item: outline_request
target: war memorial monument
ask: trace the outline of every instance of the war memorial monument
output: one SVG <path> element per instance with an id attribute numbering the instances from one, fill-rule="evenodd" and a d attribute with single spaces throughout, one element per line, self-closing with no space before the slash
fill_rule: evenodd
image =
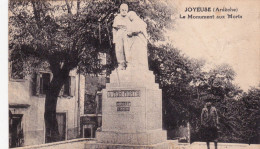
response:
<path id="1" fill-rule="evenodd" d="M 146 148 L 153 149 L 163 149 L 168 148 L 168 144 L 166 142 L 167 138 L 167 134 L 165 130 L 162 130 L 162 92 L 157 83 L 155 83 L 155 77 L 152 71 L 149 71 L 148 65 L 147 48 L 147 40 L 146 23 L 141 19 L 138 16 L 135 12 L 131 11 L 124 15 L 119 14 L 119 18 L 116 17 L 113 25 L 114 29 L 113 36 L 116 46 L 116 53 L 117 59 L 122 56 L 124 59 L 118 60 L 120 66 L 110 74 L 110 83 L 106 83 L 106 88 L 102 90 L 102 130 L 96 133 L 97 143 L 90 145 L 89 143 L 86 148 L 113 149 L 117 148 L 134 149 Z M 120 9 L 121 13 L 123 8 L 127 10 L 127 5 L 121 5 Z M 124 19 L 121 23 L 120 19 Z M 126 16 L 129 21 L 126 21 Z M 118 54 L 125 54 L 121 56 Z M 117 51 L 118 50 L 125 50 L 123 51 Z"/>

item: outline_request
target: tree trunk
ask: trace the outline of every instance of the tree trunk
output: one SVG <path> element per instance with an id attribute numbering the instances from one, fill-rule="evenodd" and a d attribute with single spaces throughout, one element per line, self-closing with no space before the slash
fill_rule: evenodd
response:
<path id="1" fill-rule="evenodd" d="M 60 141 L 59 137 L 60 138 L 58 130 L 58 125 L 56 117 L 56 111 L 57 101 L 59 94 L 60 91 L 64 83 L 69 76 L 69 70 L 61 70 L 57 73 L 53 73 L 53 78 L 49 86 L 49 90 L 46 94 L 45 105 L 45 111 L 44 115 L 45 123 L 45 127 L 46 131 L 45 136 L 46 143 Z"/>

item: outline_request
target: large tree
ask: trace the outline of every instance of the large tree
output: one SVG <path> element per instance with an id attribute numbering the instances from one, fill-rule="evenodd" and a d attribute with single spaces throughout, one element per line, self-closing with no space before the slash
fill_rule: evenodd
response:
<path id="1" fill-rule="evenodd" d="M 164 109 L 163 113 L 164 129 L 172 129 L 177 127 L 188 122 L 189 113 L 193 113 L 194 108 L 188 105 L 192 99 L 190 91 L 191 90 L 190 83 L 192 80 L 192 74 L 193 68 L 191 67 L 192 61 L 178 50 L 169 44 L 165 44 L 167 45 L 162 45 L 158 47 L 149 47 L 149 55 L 150 69 L 153 70 L 156 76 L 156 80 L 159 84 L 162 89 L 163 94 L 163 109 Z"/>
<path id="2" fill-rule="evenodd" d="M 238 111 L 239 109 L 243 109 L 243 105 L 239 99 L 242 92 L 242 90 L 234 83 L 235 73 L 231 66 L 227 64 L 221 64 L 211 68 L 206 68 L 207 64 L 205 60 L 192 59 L 186 56 L 169 44 L 165 45 L 162 45 L 158 47 L 149 46 L 149 59 L 150 67 L 154 72 L 156 76 L 156 81 L 159 83 L 163 93 L 163 112 L 164 128 L 168 130 L 175 129 L 182 125 L 186 125 L 189 121 L 191 128 L 192 141 L 200 141 L 200 117 L 201 111 L 204 106 L 205 102 L 210 101 L 214 103 L 218 111 L 220 120 L 220 140 L 222 141 L 245 142 L 242 134 L 246 129 L 242 129 L 244 124 L 240 123 L 243 119 Z M 169 135 L 168 137 L 177 137 L 175 136 Z"/>
<path id="3" fill-rule="evenodd" d="M 235 109 L 238 113 L 236 116 L 239 121 L 239 129 L 240 131 L 236 134 L 235 135 L 245 142 L 248 143 L 253 144 L 260 143 L 260 85 L 257 86 L 259 87 L 252 87 L 245 93 L 242 96 L 238 102 L 239 106 Z"/>
<path id="4" fill-rule="evenodd" d="M 119 6 L 122 2 L 128 3 L 129 9 L 137 12 L 144 20 L 148 26 L 148 32 L 150 36 L 150 42 L 154 43 L 159 40 L 163 40 L 164 28 L 171 26 L 172 21 L 171 16 L 173 12 L 169 5 L 164 1 L 151 0 L 137 1 L 102 0 L 100 1 L 72 1 L 68 0 L 62 1 L 51 1 L 29 0 L 27 1 L 13 0 L 9 2 L 9 45 L 10 61 L 22 64 L 23 69 L 15 69 L 26 74 L 35 71 L 37 68 L 45 66 L 51 70 L 53 77 L 49 85 L 49 90 L 46 94 L 44 119 L 45 117 L 46 135 L 46 142 L 58 141 L 58 127 L 56 117 L 57 98 L 63 85 L 69 76 L 69 72 L 76 68 L 82 72 L 87 73 L 99 73 L 104 67 L 99 64 L 98 54 L 101 52 L 110 55 L 110 62 L 108 66 L 110 70 L 114 68 L 113 58 L 112 29 L 112 22 L 118 10 Z"/>

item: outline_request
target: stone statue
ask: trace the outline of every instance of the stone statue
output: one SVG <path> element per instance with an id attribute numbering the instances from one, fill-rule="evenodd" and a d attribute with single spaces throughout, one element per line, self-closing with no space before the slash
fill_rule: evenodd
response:
<path id="1" fill-rule="evenodd" d="M 145 22 L 139 17 L 137 15 L 134 11 L 130 11 L 128 14 L 128 8 L 127 4 L 122 4 L 120 7 L 120 14 L 115 17 L 113 25 L 113 41 L 115 44 L 116 58 L 117 56 L 118 68 L 121 70 L 125 70 L 127 66 L 128 67 L 137 68 L 141 68 L 140 67 L 148 69 L 147 43 L 147 32 L 146 30 L 147 26 Z"/>
<path id="2" fill-rule="evenodd" d="M 126 4 L 121 4 L 120 9 L 120 14 L 115 17 L 113 24 L 113 43 L 115 43 L 115 49 L 118 65 L 119 69 L 123 70 L 126 66 L 126 62 L 125 55 L 128 55 L 128 50 L 126 49 L 130 46 L 127 45 L 127 25 L 128 25 L 130 21 L 128 17 L 127 18 L 128 9 L 128 5 Z"/>
<path id="3" fill-rule="evenodd" d="M 128 17 L 130 21 L 129 25 L 128 23 L 127 32 L 128 40 L 127 40 L 129 48 L 128 47 L 130 55 L 126 55 L 126 58 L 128 62 L 128 67 L 131 67 L 144 69 L 148 69 L 148 64 L 147 45 L 147 37 L 148 39 L 147 30 L 147 24 L 133 11 L 131 11 L 128 13 Z"/>

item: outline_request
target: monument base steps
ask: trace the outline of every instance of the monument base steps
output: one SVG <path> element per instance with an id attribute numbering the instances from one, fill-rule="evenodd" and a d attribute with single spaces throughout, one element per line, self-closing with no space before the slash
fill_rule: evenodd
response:
<path id="1" fill-rule="evenodd" d="M 121 144 L 111 144 L 101 143 L 85 144 L 85 149 L 169 149 L 169 147 L 170 147 L 168 142 L 164 142 L 160 143 L 151 145 L 137 145 Z"/>
<path id="2" fill-rule="evenodd" d="M 165 142 L 167 137 L 166 131 L 162 130 L 157 130 L 153 131 L 150 131 L 142 133 L 125 133 L 107 132 L 97 132 L 97 137 L 98 143 L 118 144 L 124 144 L 143 145 L 149 145 Z"/>

